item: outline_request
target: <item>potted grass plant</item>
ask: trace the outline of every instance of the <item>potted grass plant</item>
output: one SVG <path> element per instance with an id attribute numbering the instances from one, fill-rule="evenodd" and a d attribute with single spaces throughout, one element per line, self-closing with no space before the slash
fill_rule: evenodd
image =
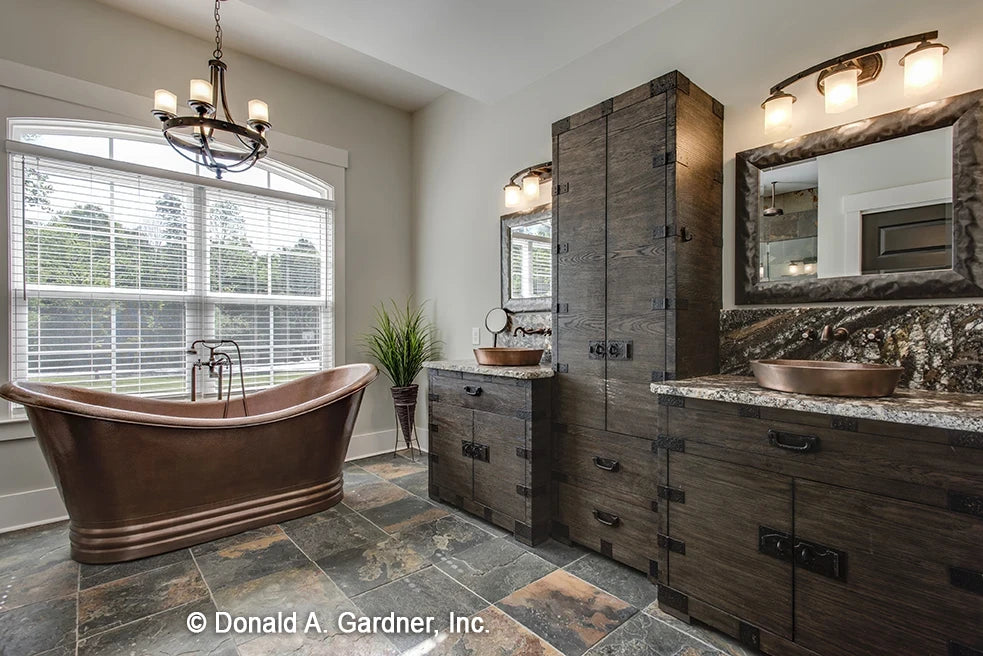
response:
<path id="1" fill-rule="evenodd" d="M 362 340 L 368 352 L 391 382 L 391 391 L 394 403 L 396 417 L 406 446 L 411 449 L 415 425 L 415 416 L 418 394 L 418 386 L 414 381 L 422 370 L 424 362 L 435 359 L 439 356 L 440 341 L 436 337 L 436 329 L 424 315 L 422 305 L 415 308 L 409 299 L 403 309 L 390 300 L 390 308 L 384 303 L 376 308 L 376 322 L 369 333 Z"/>

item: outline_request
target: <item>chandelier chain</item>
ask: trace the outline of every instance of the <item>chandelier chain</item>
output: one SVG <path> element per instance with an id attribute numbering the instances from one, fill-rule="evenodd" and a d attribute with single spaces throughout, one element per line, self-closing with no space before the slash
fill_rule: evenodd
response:
<path id="1" fill-rule="evenodd" d="M 221 60 L 222 56 L 222 29 L 220 23 L 220 0 L 216 0 L 215 3 L 214 15 L 215 21 L 215 41 L 216 47 L 213 53 L 213 57 L 218 60 Z"/>

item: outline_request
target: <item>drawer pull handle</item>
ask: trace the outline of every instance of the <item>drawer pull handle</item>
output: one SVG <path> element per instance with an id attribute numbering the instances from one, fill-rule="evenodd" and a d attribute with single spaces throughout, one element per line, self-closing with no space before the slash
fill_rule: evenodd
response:
<path id="1" fill-rule="evenodd" d="M 471 386 L 469 385 L 464 387 L 465 393 L 470 396 L 474 396 L 476 397 L 481 395 L 482 389 L 480 386 Z"/>
<path id="2" fill-rule="evenodd" d="M 784 449 L 799 452 L 804 452 L 817 451 L 819 447 L 819 438 L 815 436 L 805 435 L 801 435 L 773 430 L 769 430 L 768 435 L 769 443 L 773 446 Z"/>
<path id="3" fill-rule="evenodd" d="M 618 460 L 604 458 L 597 456 L 593 456 L 593 462 L 596 467 L 602 470 L 610 472 L 617 472 L 620 468 L 620 464 Z"/>
<path id="4" fill-rule="evenodd" d="M 620 524 L 620 517 L 616 515 L 599 510 L 595 508 L 593 511 L 593 515 L 596 521 L 607 526 L 615 527 Z"/>

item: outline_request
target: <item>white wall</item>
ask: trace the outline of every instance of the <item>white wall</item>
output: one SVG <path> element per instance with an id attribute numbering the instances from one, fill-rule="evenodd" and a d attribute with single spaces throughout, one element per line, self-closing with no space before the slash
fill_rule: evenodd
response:
<path id="1" fill-rule="evenodd" d="M 771 85 L 798 70 L 853 49 L 885 40 L 936 29 L 951 50 L 945 59 L 945 76 L 938 98 L 983 87 L 983 3 L 976 0 L 821 0 L 685 0 L 677 6 L 501 102 L 489 106 L 450 92 L 413 116 L 415 294 L 435 301 L 436 318 L 450 357 L 467 357 L 470 349 L 470 327 L 479 324 L 486 310 L 498 303 L 498 216 L 505 213 L 501 189 L 510 174 L 525 166 L 551 159 L 550 123 L 676 68 L 726 105 L 724 140 L 724 295 L 725 307 L 733 306 L 734 190 L 734 153 L 770 142 L 763 132 L 760 105 Z M 840 115 L 826 115 L 813 77 L 789 89 L 797 95 L 794 133 L 802 134 L 913 105 L 902 93 L 902 68 L 896 63 L 905 50 L 889 51 L 880 80 L 860 88 L 860 107 Z"/>
<path id="2" fill-rule="evenodd" d="M 410 243 L 411 155 L 411 118 L 408 113 L 238 53 L 230 42 L 224 57 L 229 66 L 229 90 L 233 107 L 244 107 L 247 98 L 260 97 L 269 101 L 274 129 L 271 135 L 272 155 L 275 159 L 278 133 L 348 150 L 350 163 L 346 173 L 346 234 L 343 247 L 346 260 L 345 318 L 343 328 L 346 345 L 345 362 L 365 361 L 357 340 L 368 329 L 373 317 L 372 305 L 385 298 L 402 299 L 412 292 Z M 154 126 L 156 121 L 149 114 L 154 89 L 164 87 L 185 95 L 189 78 L 206 76 L 212 44 L 89 0 L 1 0 L 0 58 L 145 97 L 147 113 L 104 115 L 93 109 L 98 103 L 79 97 L 59 101 L 9 89 L 10 80 L 0 78 L 0 116 L 32 115 L 98 119 Z M 58 507 L 51 480 L 28 426 L 23 422 L 0 425 L 0 438 L 22 437 L 27 439 L 0 442 L 0 529 L 41 519 Z M 352 453 L 365 453 L 389 447 L 394 423 L 391 397 L 382 378 L 366 394 L 352 446 Z M 289 164 L 317 172 L 317 164 L 284 156 Z M 0 308 L 3 326 L 8 324 L 5 301 Z M 73 95 L 71 88 L 56 95 L 58 99 Z"/>

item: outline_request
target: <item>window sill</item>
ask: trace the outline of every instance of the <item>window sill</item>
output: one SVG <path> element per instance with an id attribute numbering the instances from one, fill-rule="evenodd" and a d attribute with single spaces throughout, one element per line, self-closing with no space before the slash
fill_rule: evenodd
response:
<path id="1" fill-rule="evenodd" d="M 28 439 L 34 439 L 34 435 L 27 418 L 7 418 L 5 419 L 0 419 L 0 442 Z"/>

